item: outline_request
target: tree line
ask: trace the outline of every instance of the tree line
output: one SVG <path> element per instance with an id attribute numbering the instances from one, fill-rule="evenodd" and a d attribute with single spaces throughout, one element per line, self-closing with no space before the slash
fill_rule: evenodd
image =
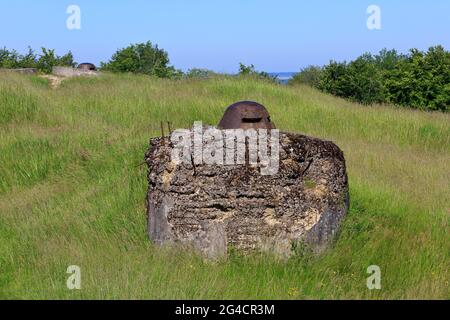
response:
<path id="1" fill-rule="evenodd" d="M 112 56 L 108 62 L 101 62 L 100 70 L 115 72 L 128 72 L 146 74 L 151 76 L 172 78 L 182 75 L 182 72 L 169 65 L 169 60 L 168 53 L 164 50 L 153 44 L 150 41 L 145 43 L 132 44 L 127 47 L 117 50 Z M 57 55 L 54 49 L 49 49 L 42 47 L 40 53 L 36 53 L 30 46 L 26 54 L 21 54 L 15 50 L 10 50 L 6 48 L 0 49 L 0 68 L 14 69 L 21 68 L 35 68 L 44 73 L 51 73 L 54 66 L 62 66 L 75 67 L 77 64 L 71 51 L 61 56 Z"/>
<path id="2" fill-rule="evenodd" d="M 124 48 L 118 49 L 107 62 L 101 62 L 99 70 L 117 73 L 131 73 L 144 74 L 164 78 L 178 78 L 182 77 L 191 78 L 209 78 L 219 74 L 207 69 L 195 68 L 191 69 L 184 73 L 170 65 L 168 52 L 149 42 L 132 44 Z M 10 69 L 19 68 L 35 68 L 44 73 L 51 73 L 53 66 L 65 66 L 74 67 L 78 64 L 74 61 L 73 55 L 70 51 L 62 56 L 58 56 L 53 49 L 41 48 L 41 53 L 37 54 L 29 46 L 27 54 L 19 54 L 16 50 L 0 49 L 0 68 L 6 68 Z M 245 65 L 240 63 L 238 75 L 266 79 L 274 81 L 276 79 L 265 72 L 260 72 L 256 71 L 254 65 Z"/>
<path id="3" fill-rule="evenodd" d="M 328 93 L 364 104 L 385 103 L 425 110 L 431 110 L 450 111 L 450 52 L 445 50 L 442 46 L 435 46 L 429 48 L 426 52 L 411 48 L 407 54 L 400 54 L 395 50 L 384 49 L 374 55 L 366 53 L 349 62 L 340 62 L 332 61 L 324 66 L 310 66 L 303 69 L 291 79 L 290 84 L 302 83 L 310 85 Z"/>
<path id="4" fill-rule="evenodd" d="M 33 49 L 29 47 L 27 54 L 19 54 L 16 50 L 0 49 L 0 68 L 14 69 L 19 68 L 35 68 L 44 73 L 51 73 L 53 66 L 69 66 L 74 67 L 76 64 L 73 55 L 70 51 L 62 56 L 58 56 L 53 49 L 49 49 L 42 47 L 39 55 Z"/>
<path id="5" fill-rule="evenodd" d="M 332 61 L 324 66 L 310 66 L 303 69 L 290 80 L 290 85 L 300 83 L 310 85 L 328 93 L 364 104 L 386 103 L 426 110 L 450 111 L 450 52 L 445 50 L 442 46 L 435 46 L 430 48 L 425 52 L 413 48 L 406 54 L 401 54 L 394 50 L 383 49 L 377 54 L 366 53 L 349 62 L 340 62 Z M 170 65 L 168 52 L 149 42 L 132 44 L 115 52 L 108 62 L 101 62 L 100 70 L 115 72 L 127 72 L 144 74 L 164 78 L 208 78 L 217 74 L 210 70 L 194 68 L 185 73 Z M 59 57 L 53 49 L 41 48 L 41 54 L 36 54 L 30 47 L 25 55 L 21 55 L 16 50 L 0 49 L 0 68 L 36 68 L 42 72 L 51 73 L 53 66 L 77 66 L 71 51 Z M 258 72 L 253 65 L 247 66 L 241 63 L 239 67 L 239 76 L 251 77 L 276 82 L 275 78 L 264 72 Z"/>

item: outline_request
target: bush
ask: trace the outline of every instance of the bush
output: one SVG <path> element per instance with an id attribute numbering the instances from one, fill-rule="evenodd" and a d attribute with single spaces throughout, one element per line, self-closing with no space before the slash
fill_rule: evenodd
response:
<path id="1" fill-rule="evenodd" d="M 38 59 L 35 53 L 31 47 L 28 47 L 28 51 L 25 55 L 21 56 L 20 57 L 18 64 L 20 68 L 38 68 Z"/>
<path id="2" fill-rule="evenodd" d="M 239 70 L 238 74 L 239 76 L 250 77 L 260 78 L 261 79 L 268 80 L 271 82 L 277 82 L 276 80 L 276 76 L 272 76 L 270 75 L 266 72 L 257 72 L 253 64 L 247 66 L 240 62 L 239 66 Z"/>
<path id="3" fill-rule="evenodd" d="M 365 104 L 380 103 L 388 103 L 426 110 L 432 110 L 449 111 L 450 105 L 450 53 L 441 46 L 430 47 L 426 53 L 412 48 L 408 54 L 404 55 L 399 54 L 394 50 L 381 50 L 378 55 L 364 54 L 349 63 L 332 61 L 322 68 L 312 66 L 304 69 L 293 78 L 289 83 L 305 83 L 314 86 L 327 93 L 346 98 Z"/>
<path id="4" fill-rule="evenodd" d="M 318 87 L 320 80 L 323 71 L 321 67 L 317 66 L 312 66 L 312 65 L 302 69 L 300 72 L 295 74 L 287 83 L 291 85 L 296 84 L 304 84 L 309 85 L 314 87 Z"/>
<path id="5" fill-rule="evenodd" d="M 19 66 L 20 56 L 17 51 L 13 50 L 12 51 L 8 50 L 5 48 L 1 49 L 0 50 L 0 67 L 3 68 L 18 68 Z"/>
<path id="6" fill-rule="evenodd" d="M 114 72 L 128 72 L 144 74 L 164 78 L 181 76 L 182 72 L 174 69 L 175 68 L 169 65 L 168 53 L 156 45 L 154 47 L 150 41 L 149 41 L 145 43 L 133 44 L 125 48 L 117 50 L 108 63 L 101 63 L 101 69 L 104 70 Z"/>
<path id="7" fill-rule="evenodd" d="M 0 49 L 0 68 L 36 68 L 40 71 L 46 73 L 51 73 L 53 66 L 69 66 L 74 67 L 76 63 L 71 52 L 70 51 L 66 54 L 60 57 L 55 54 L 55 50 L 51 49 L 41 48 L 42 52 L 40 56 L 37 56 L 29 46 L 27 54 L 23 55 L 19 54 L 16 50 L 9 50 L 5 48 Z"/>
<path id="8" fill-rule="evenodd" d="M 189 70 L 188 71 L 185 76 L 188 78 L 196 78 L 205 79 L 218 75 L 215 72 L 207 69 L 195 68 Z"/>
<path id="9" fill-rule="evenodd" d="M 321 90 L 334 95 L 344 97 L 348 97 L 350 93 L 350 88 L 349 86 L 350 82 L 349 75 L 347 71 L 347 66 L 346 62 L 341 63 L 333 61 L 331 61 L 328 65 L 324 67 L 319 80 L 318 86 Z"/>
<path id="10" fill-rule="evenodd" d="M 54 49 L 50 49 L 42 48 L 42 53 L 39 58 L 37 62 L 37 66 L 39 70 L 45 73 L 51 73 L 54 66 L 62 66 L 75 67 L 76 63 L 74 61 L 72 53 L 70 51 L 65 55 L 60 57 L 56 55 Z"/>
<path id="11" fill-rule="evenodd" d="M 409 56 L 398 63 L 386 76 L 386 82 L 387 100 L 392 103 L 420 109 L 450 111 L 450 52 L 444 50 L 442 46 L 430 47 L 427 53 L 414 49 L 410 50 Z"/>

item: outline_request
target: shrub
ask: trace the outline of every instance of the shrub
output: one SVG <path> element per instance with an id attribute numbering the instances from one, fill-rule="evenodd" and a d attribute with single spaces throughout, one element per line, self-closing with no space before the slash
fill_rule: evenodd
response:
<path id="1" fill-rule="evenodd" d="M 365 104 L 379 103 L 384 101 L 384 90 L 381 70 L 375 65 L 372 55 L 364 55 L 348 64 L 348 68 L 349 90 L 348 95 L 351 99 L 359 102 Z"/>
<path id="2" fill-rule="evenodd" d="M 405 59 L 399 62 L 386 76 L 386 82 L 387 100 L 392 103 L 420 109 L 433 110 L 449 111 L 450 105 L 450 52 L 444 50 L 442 46 L 430 47 L 427 53 L 414 49 L 410 50 L 409 56 Z"/>
<path id="3" fill-rule="evenodd" d="M 289 80 L 288 84 L 304 84 L 309 85 L 314 87 L 318 87 L 322 73 L 322 68 L 318 66 L 314 66 L 312 65 L 302 69 L 299 73 L 297 73 Z"/>
<path id="4" fill-rule="evenodd" d="M 163 78 L 180 76 L 183 72 L 173 69 L 175 68 L 169 65 L 168 53 L 164 50 L 157 47 L 157 45 L 153 46 L 151 42 L 149 41 L 145 43 L 133 44 L 125 48 L 117 50 L 108 63 L 101 63 L 101 69 L 104 70 L 114 72 L 128 72 L 144 74 Z"/>
<path id="5" fill-rule="evenodd" d="M 42 53 L 37 61 L 37 65 L 39 70 L 45 73 L 51 73 L 54 66 L 64 66 L 73 67 L 77 64 L 74 61 L 72 53 L 70 52 L 60 57 L 56 55 L 54 49 L 50 49 L 42 48 Z"/>
<path id="6" fill-rule="evenodd" d="M 20 56 L 18 52 L 14 50 L 9 50 L 5 48 L 1 49 L 0 50 L 0 67 L 3 68 L 18 68 L 19 66 L 20 60 Z"/>
<path id="7" fill-rule="evenodd" d="M 271 82 L 277 82 L 276 80 L 276 76 L 272 76 L 270 75 L 266 72 L 257 72 L 253 64 L 247 66 L 240 62 L 239 66 L 239 70 L 238 74 L 239 76 L 250 77 L 260 78 L 261 79 L 268 80 Z"/>
<path id="8" fill-rule="evenodd" d="M 188 78 L 199 78 L 204 79 L 209 78 L 213 76 L 215 76 L 218 74 L 213 71 L 206 69 L 196 68 L 195 68 L 188 70 L 188 71 L 185 76 Z"/>
<path id="9" fill-rule="evenodd" d="M 38 68 L 38 64 L 37 61 L 38 59 L 35 53 L 31 47 L 28 47 L 28 51 L 25 55 L 21 56 L 20 55 L 20 60 L 18 62 L 19 67 L 22 68 Z"/>
<path id="10" fill-rule="evenodd" d="M 321 75 L 318 86 L 321 90 L 334 95 L 344 97 L 348 97 L 350 92 L 349 83 L 350 83 L 349 76 L 347 72 L 347 66 L 346 62 L 341 63 L 332 61 L 326 66 L 325 66 Z"/>
<path id="11" fill-rule="evenodd" d="M 5 48 L 0 49 L 0 68 L 36 68 L 40 71 L 46 73 L 51 73 L 53 66 L 69 66 L 74 67 L 76 63 L 71 52 L 70 51 L 66 54 L 61 57 L 55 54 L 55 50 L 51 49 L 41 48 L 42 52 L 39 58 L 29 46 L 27 54 L 23 55 L 19 54 L 16 50 L 9 50 Z"/>
<path id="12" fill-rule="evenodd" d="M 364 54 L 349 63 L 332 61 L 322 68 L 314 67 L 309 67 L 303 70 L 292 79 L 290 83 L 308 83 L 327 93 L 346 98 L 365 104 L 380 103 L 388 103 L 426 110 L 450 111 L 450 53 L 441 46 L 429 47 L 426 53 L 413 48 L 407 55 L 398 54 L 395 50 L 382 49 L 378 55 Z"/>

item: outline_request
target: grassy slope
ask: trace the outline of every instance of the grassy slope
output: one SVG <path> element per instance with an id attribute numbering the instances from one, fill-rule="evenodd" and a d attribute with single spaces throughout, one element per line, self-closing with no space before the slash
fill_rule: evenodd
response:
<path id="1" fill-rule="evenodd" d="M 97 79 L 72 79 L 53 91 L 41 78 L 12 75 L 0 75 L 0 298 L 7 298 L 288 298 L 449 298 L 450 241 L 448 236 L 450 215 L 450 119 L 449 114 L 427 113 L 387 107 L 363 107 L 318 92 L 306 87 L 292 88 L 248 80 L 228 79 L 177 82 L 134 76 L 107 76 Z M 351 209 L 334 247 L 319 257 L 298 257 L 282 263 L 269 257 L 233 257 L 219 263 L 209 263 L 192 254 L 171 249 L 157 249 L 147 240 L 145 216 L 146 168 L 138 165 L 142 160 L 150 137 L 158 134 L 160 121 L 170 119 L 175 127 L 189 127 L 195 119 L 212 124 L 217 123 L 226 105 L 241 99 L 254 99 L 266 105 L 278 127 L 335 141 L 344 151 L 347 160 L 351 193 Z M 82 268 L 82 290 L 74 292 L 66 288 L 66 267 L 73 264 Z M 382 291 L 366 289 L 366 268 L 372 264 L 380 265 L 382 272 Z"/>

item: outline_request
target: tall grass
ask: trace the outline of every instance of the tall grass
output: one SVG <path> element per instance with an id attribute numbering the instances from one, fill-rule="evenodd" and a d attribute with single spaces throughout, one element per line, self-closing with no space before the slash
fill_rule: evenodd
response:
<path id="1" fill-rule="evenodd" d="M 97 298 L 192 298 L 199 299 L 258 298 L 262 299 L 423 298 L 449 299 L 450 239 L 450 115 L 440 113 L 427 113 L 384 106 L 365 107 L 326 95 L 307 87 L 286 87 L 248 79 L 217 78 L 206 80 L 171 81 L 131 75 L 79 78 L 66 81 L 57 89 L 51 89 L 41 78 L 8 74 L 0 77 L 0 298 L 56 298 L 60 299 Z M 141 163 L 150 137 L 158 135 L 160 121 L 170 120 L 174 127 L 189 127 L 195 119 L 216 125 L 227 105 L 242 99 L 255 100 L 267 106 L 278 128 L 334 140 L 343 150 L 347 161 L 351 198 L 351 209 L 333 246 L 320 256 L 303 255 L 281 262 L 270 256 L 231 256 L 226 260 L 215 262 L 204 261 L 194 253 L 174 248 L 157 248 L 147 239 L 145 215 L 146 169 Z M 66 270 L 69 265 L 81 266 L 82 290 L 71 291 L 66 288 Z M 366 286 L 367 267 L 373 264 L 380 266 L 382 273 L 382 290 L 368 290 Z"/>

